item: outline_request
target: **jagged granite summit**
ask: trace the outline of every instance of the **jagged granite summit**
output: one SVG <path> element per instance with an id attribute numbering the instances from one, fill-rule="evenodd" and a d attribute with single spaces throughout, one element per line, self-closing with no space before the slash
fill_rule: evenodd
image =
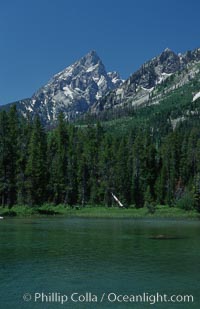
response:
<path id="1" fill-rule="evenodd" d="M 107 73 L 104 65 L 95 51 L 92 51 L 73 64 L 54 76 L 48 83 L 37 91 L 31 98 L 17 102 L 17 109 L 24 115 L 30 114 L 32 116 L 38 114 L 44 123 L 50 123 L 55 122 L 60 111 L 64 113 L 66 119 L 72 119 L 84 113 L 99 99 L 110 91 L 121 85 L 122 81 L 118 73 L 114 72 Z"/>
<path id="2" fill-rule="evenodd" d="M 168 48 L 166 48 L 162 53 L 144 64 L 123 83 L 116 89 L 110 92 L 103 98 L 94 104 L 91 109 L 91 113 L 95 113 L 97 114 L 102 111 L 116 108 L 133 107 L 141 107 L 150 104 L 157 104 L 161 98 L 157 91 L 160 85 L 161 85 L 170 78 L 174 77 L 174 81 L 171 88 L 165 91 L 170 91 L 188 82 L 195 77 L 195 74 L 199 72 L 199 68 L 197 66 L 200 60 L 200 49 L 196 49 L 193 51 L 188 51 L 184 54 L 177 54 Z M 162 96 L 166 95 L 162 92 Z"/>

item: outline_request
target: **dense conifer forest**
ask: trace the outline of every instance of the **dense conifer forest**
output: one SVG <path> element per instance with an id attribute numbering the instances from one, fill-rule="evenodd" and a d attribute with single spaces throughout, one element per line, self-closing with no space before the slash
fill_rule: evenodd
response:
<path id="1" fill-rule="evenodd" d="M 112 193 L 114 193 L 126 207 L 134 206 L 138 208 L 146 206 L 150 209 L 159 204 L 173 206 L 177 205 L 185 209 L 196 209 L 200 212 L 200 130 L 199 115 L 191 114 L 185 121 L 180 121 L 174 126 L 165 113 L 156 113 L 152 107 L 154 118 L 149 116 L 148 121 L 141 117 L 139 122 L 137 117 L 125 118 L 122 126 L 114 120 L 108 122 L 104 121 L 82 125 L 67 123 L 61 113 L 56 128 L 47 129 L 43 126 L 38 116 L 33 120 L 26 120 L 18 115 L 14 105 L 8 112 L 0 111 L 0 207 L 18 205 L 36 206 L 46 203 L 56 205 L 61 204 L 72 205 L 105 205 L 109 206 L 113 205 Z M 142 113 L 149 113 L 147 109 Z M 129 125 L 123 126 L 128 121 Z"/>

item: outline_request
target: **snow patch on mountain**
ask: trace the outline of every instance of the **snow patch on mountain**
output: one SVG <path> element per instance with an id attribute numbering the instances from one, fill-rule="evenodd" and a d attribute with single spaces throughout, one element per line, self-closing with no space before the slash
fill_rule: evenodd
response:
<path id="1" fill-rule="evenodd" d="M 158 79 L 157 84 L 161 84 L 163 82 L 169 77 L 173 74 L 171 73 L 167 73 L 163 72 L 163 74 L 162 72 Z"/>
<path id="2" fill-rule="evenodd" d="M 98 64 L 95 65 L 90 67 L 85 71 L 87 72 L 91 72 L 95 70 L 97 68 Z"/>

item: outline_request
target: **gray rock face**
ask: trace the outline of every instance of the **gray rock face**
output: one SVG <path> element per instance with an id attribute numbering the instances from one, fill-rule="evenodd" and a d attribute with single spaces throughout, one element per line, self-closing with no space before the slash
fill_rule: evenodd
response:
<path id="1" fill-rule="evenodd" d="M 121 79 L 120 76 L 118 72 L 114 71 L 115 72 L 108 72 L 108 76 L 109 76 L 112 82 L 115 86 L 116 88 L 120 86 L 124 80 Z"/>
<path id="2" fill-rule="evenodd" d="M 160 84 L 167 78 L 174 73 L 183 69 L 187 62 L 183 56 L 181 57 L 169 49 L 167 48 L 158 56 L 149 61 L 142 65 L 140 69 L 130 76 L 123 84 L 103 98 L 98 101 L 91 109 L 92 113 L 95 113 L 107 109 L 114 108 L 119 106 L 123 106 L 127 104 L 135 105 L 139 105 L 148 100 L 149 95 L 156 85 Z"/>
<path id="3" fill-rule="evenodd" d="M 45 123 L 50 123 L 56 120 L 59 113 L 63 112 L 66 119 L 73 119 L 79 115 L 84 113 L 99 99 L 105 94 L 119 86 L 122 82 L 119 76 L 116 72 L 112 73 L 107 73 L 105 67 L 95 51 L 92 51 L 73 64 L 54 76 L 48 83 L 37 91 L 28 102 L 29 103 L 21 101 L 19 108 L 25 116 L 28 112 L 32 115 L 38 114 Z"/>

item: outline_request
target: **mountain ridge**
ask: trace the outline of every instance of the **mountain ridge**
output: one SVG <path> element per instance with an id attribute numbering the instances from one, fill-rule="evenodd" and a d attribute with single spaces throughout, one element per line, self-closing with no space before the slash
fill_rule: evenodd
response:
<path id="1" fill-rule="evenodd" d="M 108 110 L 113 108 L 122 107 L 138 107 L 143 106 L 149 103 L 155 95 L 155 93 L 159 85 L 160 85 L 176 73 L 180 74 L 185 71 L 185 76 L 188 75 L 187 69 L 190 69 L 191 64 L 197 64 L 200 60 L 200 49 L 196 49 L 193 51 L 188 51 L 183 54 L 177 54 L 168 48 L 167 48 L 158 56 L 153 58 L 145 63 L 135 72 L 120 86 L 115 90 L 112 91 L 107 95 L 96 103 L 91 109 L 91 113 L 98 113 L 104 110 Z M 195 78 L 195 73 L 192 77 L 192 72 L 190 78 Z M 187 83 L 187 80 L 184 82 Z"/>
<path id="2" fill-rule="evenodd" d="M 200 48 L 180 54 L 177 54 L 167 47 L 162 53 L 146 62 L 126 80 L 122 80 L 117 72 L 107 72 L 103 63 L 94 49 L 74 63 L 55 75 L 43 86 L 34 93 L 32 97 L 6 105 L 0 108 L 8 109 L 12 104 L 16 104 L 18 111 L 27 118 L 27 114 L 32 117 L 39 115 L 43 122 L 47 124 L 56 122 L 59 113 L 63 112 L 66 120 L 73 120 L 85 114 L 96 114 L 97 116 L 103 111 L 127 107 L 133 108 L 144 107 L 153 104 L 157 104 L 173 90 L 186 84 L 191 80 L 195 79 L 199 72 L 200 68 L 199 64 L 200 60 Z"/>

